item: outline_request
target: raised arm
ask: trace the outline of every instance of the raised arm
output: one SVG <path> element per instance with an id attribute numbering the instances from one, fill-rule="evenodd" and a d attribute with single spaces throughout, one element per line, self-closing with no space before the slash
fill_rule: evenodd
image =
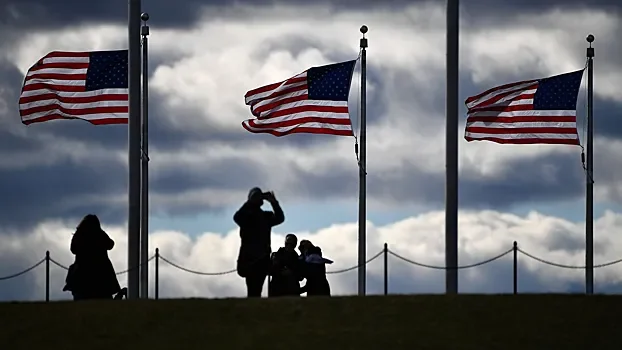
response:
<path id="1" fill-rule="evenodd" d="M 284 213 L 278 201 L 274 200 L 271 204 L 274 211 L 271 216 L 270 222 L 271 221 L 271 226 L 276 226 L 282 224 L 285 220 Z"/>

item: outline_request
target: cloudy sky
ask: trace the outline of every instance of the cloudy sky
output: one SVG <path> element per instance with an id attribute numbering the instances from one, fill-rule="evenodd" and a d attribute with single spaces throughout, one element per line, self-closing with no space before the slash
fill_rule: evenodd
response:
<path id="1" fill-rule="evenodd" d="M 211 273 L 234 269 L 239 240 L 232 216 L 252 185 L 275 191 L 285 209 L 286 222 L 274 230 L 273 247 L 279 247 L 285 233 L 293 232 L 320 245 L 337 269 L 356 265 L 358 177 L 353 138 L 317 135 L 294 135 L 280 138 L 247 133 L 239 123 L 251 116 L 242 96 L 247 90 L 287 78 L 313 66 L 354 59 L 358 53 L 359 26 L 368 24 L 368 257 L 377 253 L 385 242 L 398 254 L 426 264 L 444 265 L 444 171 L 445 1 L 315 1 L 268 1 L 178 0 L 174 7 L 164 0 L 144 0 L 142 9 L 150 13 L 150 122 L 151 250 L 187 268 Z M 71 0 L 0 0 L 0 208 L 0 277 L 20 271 L 42 259 L 47 249 L 64 266 L 73 262 L 68 249 L 73 230 L 83 214 L 97 213 L 117 245 L 110 255 L 118 271 L 127 268 L 127 125 L 95 126 L 79 121 L 59 121 L 23 126 L 19 118 L 17 100 L 25 71 L 40 57 L 53 50 L 107 50 L 127 48 L 127 1 L 90 2 Z M 615 154 L 622 151 L 622 94 L 622 47 L 617 36 L 622 30 L 622 6 L 616 1 L 533 1 L 463 1 L 461 12 L 460 55 L 460 100 L 498 84 L 553 75 L 583 68 L 587 33 L 595 34 L 595 264 L 622 258 L 622 179 L 622 161 Z M 506 145 L 462 140 L 466 108 L 460 107 L 460 264 L 479 262 L 510 248 L 513 240 L 530 253 L 564 265 L 584 264 L 584 179 L 578 146 Z M 173 269 L 162 262 L 160 269 L 161 297 L 219 297 L 244 295 L 244 283 L 235 273 L 221 276 L 199 276 Z M 520 257 L 519 291 L 583 291 L 584 270 L 554 268 Z M 389 262 L 391 293 L 443 292 L 445 272 L 415 267 L 392 257 Z M 511 292 L 511 255 L 493 263 L 460 272 L 461 292 Z M 0 282 L 0 300 L 43 299 L 44 271 L 42 266 L 27 275 Z M 622 291 L 622 264 L 595 270 L 596 292 Z M 335 294 L 356 294 L 356 271 L 330 276 Z M 368 292 L 377 293 L 382 290 L 382 259 L 368 266 Z M 66 272 L 53 266 L 51 292 L 54 299 L 70 297 L 61 291 Z M 580 134 L 583 141 L 586 92 L 582 87 L 578 105 Z M 356 128 L 357 107 L 353 99 L 351 111 Z M 352 97 L 359 85 L 354 80 Z"/>

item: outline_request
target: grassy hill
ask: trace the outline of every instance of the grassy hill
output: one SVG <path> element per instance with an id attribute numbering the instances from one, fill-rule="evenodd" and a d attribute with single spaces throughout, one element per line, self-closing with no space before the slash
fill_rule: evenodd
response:
<path id="1" fill-rule="evenodd" d="M 568 350 L 573 349 L 589 350 L 622 349 L 622 296 L 527 295 L 511 296 L 460 295 L 455 297 L 418 295 L 419 296 L 348 297 L 260 300 L 231 299 L 209 300 L 198 299 L 145 301 L 22 303 L 0 303 L 0 349 L 7 350 L 87 350 L 104 349 L 108 350 L 257 349 L 319 350 L 332 349 L 372 349 L 376 350 L 403 349 L 415 350 L 430 349 Z"/>

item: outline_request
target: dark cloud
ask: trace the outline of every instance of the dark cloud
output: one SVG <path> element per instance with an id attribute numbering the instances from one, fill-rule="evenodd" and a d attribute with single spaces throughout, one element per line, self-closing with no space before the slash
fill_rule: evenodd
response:
<path id="1" fill-rule="evenodd" d="M 124 166 L 116 162 L 103 162 L 84 164 L 78 164 L 66 161 L 50 165 L 42 165 L 16 170 L 0 170 L 0 176 L 3 180 L 0 184 L 0 191 L 5 199 L 0 206 L 1 211 L 0 220 L 0 226 L 25 225 L 34 225 L 43 219 L 66 218 L 76 219 L 88 213 L 96 213 L 105 221 L 112 221 L 117 224 L 125 217 L 126 206 L 110 202 L 116 195 L 121 197 L 124 193 L 127 171 Z"/>
<path id="2" fill-rule="evenodd" d="M 91 2 L 79 0 L 60 0 L 51 2 L 42 0 L 1 0 L 0 5 L 0 22 L 4 28 L 40 28 L 63 27 L 79 24 L 110 23 L 127 23 L 128 0 L 114 0 Z M 163 0 L 142 1 L 143 11 L 150 13 L 153 24 L 162 27 L 186 27 L 194 25 L 203 13 L 202 8 L 210 9 L 206 14 L 211 17 L 229 17 L 233 15 L 229 9 L 234 6 L 239 7 L 247 5 L 254 6 L 289 6 L 293 5 L 308 6 L 308 2 L 298 1 L 250 0 L 180 0 L 173 3 Z M 465 15 L 471 17 L 502 17 L 513 16 L 517 10 L 526 13 L 558 8 L 565 9 L 587 8 L 592 9 L 605 9 L 609 11 L 619 11 L 622 7 L 618 0 L 593 0 L 588 2 L 584 0 L 550 1 L 527 0 L 523 1 L 504 1 L 482 0 L 471 2 L 463 2 L 461 6 Z M 445 4 L 445 0 L 387 0 L 383 1 L 359 0 L 321 0 L 313 3 L 314 6 L 330 6 L 336 11 L 353 10 L 370 10 L 378 8 L 389 8 L 402 7 L 416 3 L 432 3 Z"/>
<path id="3" fill-rule="evenodd" d="M 88 212 L 98 213 L 111 223 L 120 223 L 125 219 L 127 211 L 125 205 L 111 204 L 112 198 L 125 198 L 127 191 L 127 168 L 119 162 L 94 158 L 79 164 L 66 159 L 51 165 L 39 164 L 28 168 L 0 170 L 0 192 L 13 199 L 3 205 L 0 226 L 35 224 L 44 218 L 65 217 L 76 219 Z M 460 174 L 460 205 L 469 208 L 507 208 L 530 201 L 553 201 L 574 199 L 583 195 L 582 173 L 578 152 L 574 155 L 544 157 L 507 163 L 506 172 L 493 177 L 467 171 Z M 127 126 L 95 126 L 79 121 L 56 121 L 25 126 L 20 123 L 17 111 L 17 97 L 24 76 L 12 66 L 1 63 L 0 98 L 7 103 L 7 112 L 0 115 L 0 155 L 10 155 L 19 152 L 31 154 L 46 154 L 48 145 L 40 137 L 81 142 L 85 148 L 98 147 L 120 153 L 127 151 Z M 281 138 L 250 134 L 242 129 L 232 130 L 205 123 L 196 127 L 180 129 L 171 124 L 171 117 L 177 120 L 194 120 L 204 112 L 187 108 L 170 108 L 164 104 L 165 98 L 152 91 L 150 102 L 150 141 L 152 164 L 158 164 L 157 150 L 173 154 L 196 142 L 226 143 L 240 149 L 253 147 L 258 140 L 273 146 L 292 145 L 301 149 L 326 142 L 328 135 L 293 135 Z M 393 92 L 392 96 L 368 95 L 367 114 L 369 127 L 375 126 L 387 114 L 393 100 L 407 101 L 416 96 L 419 102 L 412 110 L 412 121 L 417 123 L 417 131 L 422 134 L 444 126 L 443 111 L 445 107 L 445 72 L 439 71 L 438 79 L 423 86 L 406 71 L 383 69 L 371 62 L 368 67 L 368 82 L 380 91 L 390 87 Z M 248 189 L 247 178 L 269 178 L 270 174 L 252 160 L 225 159 L 209 164 L 196 164 L 183 169 L 159 167 L 151 171 L 151 194 L 163 197 L 208 189 Z M 380 175 L 374 168 L 368 169 L 368 196 L 400 203 L 421 203 L 440 208 L 444 202 L 444 173 L 431 171 L 416 158 L 404 163 L 401 173 Z M 351 164 L 335 164 L 327 173 L 310 173 L 300 168 L 294 168 L 290 177 L 295 195 L 313 198 L 334 198 L 355 197 L 358 189 L 358 175 L 353 149 Z M 26 0 L 18 3 L 17 9 L 33 7 L 32 15 L 48 13 L 50 22 L 37 22 L 40 26 L 53 25 L 63 16 L 82 16 L 88 8 L 81 2 L 69 1 L 54 3 L 55 10 L 46 12 L 51 3 Z M 620 128 L 616 112 L 622 108 L 620 103 L 596 98 L 596 137 L 618 138 Z M 261 50 L 286 50 L 295 55 L 310 47 L 322 47 L 320 43 L 293 36 L 266 42 Z M 151 206 L 156 213 L 195 213 L 223 209 L 209 204 L 185 204 L 181 201 L 169 202 L 165 200 Z M 114 20 L 126 21 L 127 1 L 114 0 L 108 3 L 89 4 L 88 12 L 101 14 L 102 21 Z M 192 6 L 176 5 L 171 13 L 163 3 L 151 0 L 148 6 L 170 14 L 171 19 L 183 12 L 196 13 L 196 6 L 214 4 L 215 2 L 189 2 Z M 491 86 L 475 86 L 465 73 L 461 78 L 460 99 L 480 92 Z M 326 53 L 328 58 L 335 61 L 351 59 L 351 53 L 336 51 Z M 521 76 L 498 76 L 499 83 L 539 76 L 521 72 Z M 165 58 L 152 56 L 150 66 L 152 73 Z M 612 57 L 611 45 L 602 49 L 604 57 Z M 4 2 L 5 13 L 16 13 Z M 382 4 L 388 6 L 407 3 L 395 1 Z M 358 127 L 358 120 L 353 109 L 354 127 Z M 73 7 L 74 11 L 63 11 L 64 5 Z M 600 160 L 602 169 L 607 169 L 606 160 Z M 361 88 L 355 81 L 351 89 Z M 606 182 L 616 181 L 611 175 Z M 215 10 L 210 15 L 217 16 L 219 12 Z"/>
<path id="4" fill-rule="evenodd" d="M 40 289 L 37 279 L 32 271 L 16 276 L 44 258 L 45 252 L 33 252 L 32 256 L 26 257 L 14 254 L 11 250 L 1 251 L 0 266 L 0 300 L 6 301 L 21 300 L 44 300 L 45 296 L 45 291 Z M 43 269 L 44 263 L 36 268 L 38 270 Z M 9 279 L 4 278 L 15 276 Z"/>
<path id="5" fill-rule="evenodd" d="M 87 212 L 95 212 L 111 223 L 120 223 L 126 218 L 126 206 L 110 203 L 113 198 L 124 198 L 127 190 L 127 168 L 117 161 L 93 159 L 80 164 L 67 160 L 51 165 L 38 165 L 27 168 L 0 170 L 3 180 L 0 184 L 0 191 L 14 200 L 3 205 L 0 225 L 21 225 L 34 224 L 44 218 L 67 217 L 76 220 Z M 550 201 L 569 200 L 583 196 L 583 176 L 578 149 L 576 155 L 543 156 L 532 160 L 522 160 L 508 163 L 505 171 L 493 177 L 467 171 L 460 173 L 460 206 L 467 208 L 507 208 L 530 201 Z M 34 135 L 45 135 L 55 138 L 82 142 L 86 148 L 99 146 L 112 152 L 125 152 L 127 148 L 127 126 L 95 126 L 81 121 L 59 121 L 23 126 L 18 120 L 16 108 L 0 118 L 7 127 L 0 130 L 0 154 L 11 154 L 17 150 L 34 154 L 46 152 L 46 144 Z M 287 144 L 302 148 L 325 142 L 327 135 L 294 135 L 282 138 L 249 134 L 241 128 L 237 131 L 210 126 L 180 130 L 169 123 L 171 110 L 162 104 L 163 98 L 154 93 L 150 101 L 150 145 L 152 150 L 174 153 L 195 142 L 219 143 L 226 142 L 239 148 L 252 147 L 258 140 L 276 146 Z M 226 159 L 208 164 L 196 164 L 183 168 L 158 168 L 151 171 L 151 195 L 168 196 L 207 189 L 246 189 L 250 178 L 269 178 L 268 170 L 247 159 Z M 396 203 L 421 203 L 440 208 L 444 202 L 444 173 L 427 170 L 425 165 L 414 158 L 404 163 L 402 171 L 388 176 L 368 168 L 368 196 Z M 417 94 L 421 102 L 413 113 L 418 120 L 427 118 L 424 128 L 436 129 L 444 124 L 444 118 L 434 119 L 444 107 L 444 79 L 423 89 L 404 72 L 382 71 L 371 65 L 369 69 L 369 81 L 380 90 L 386 89 L 387 75 L 395 82 L 393 99 L 405 101 Z M 300 168 L 294 168 L 291 174 L 293 195 L 321 199 L 355 197 L 358 189 L 358 176 L 353 148 L 351 164 L 336 164 L 327 173 L 310 173 Z M 616 113 L 622 106 L 613 102 L 596 99 L 597 136 L 618 137 Z M 201 204 L 164 201 L 151 206 L 154 212 L 166 214 L 192 214 L 223 209 L 206 201 Z M 23 77 L 15 68 L 4 66 L 3 96 L 9 107 L 17 98 Z M 390 107 L 388 97 L 378 95 L 368 101 L 369 126 L 377 124 Z M 461 100 L 486 88 L 474 85 L 464 76 L 461 80 Z M 199 112 L 188 109 L 175 109 L 177 119 L 194 119 Z M 155 152 L 152 156 L 152 164 L 159 162 Z"/>
<path id="6" fill-rule="evenodd" d="M 487 176 L 470 171 L 464 171 L 460 174 L 459 187 L 460 207 L 470 209 L 509 209 L 516 205 L 528 202 L 548 202 L 570 200 L 584 196 L 583 173 L 578 156 L 553 155 L 520 160 L 508 163 L 504 172 L 491 176 Z M 403 168 L 398 172 L 390 174 L 376 172 L 372 169 L 368 169 L 367 182 L 367 198 L 374 198 L 390 203 L 399 203 L 424 204 L 430 207 L 441 208 L 444 203 L 444 188 L 445 180 L 444 173 L 426 170 L 425 165 L 414 160 L 403 162 Z M 300 169 L 292 169 L 291 177 L 295 181 L 292 187 L 296 189 L 297 195 L 312 198 L 356 198 L 358 191 L 358 174 L 353 154 L 351 165 L 335 164 L 330 173 L 312 174 Z"/>

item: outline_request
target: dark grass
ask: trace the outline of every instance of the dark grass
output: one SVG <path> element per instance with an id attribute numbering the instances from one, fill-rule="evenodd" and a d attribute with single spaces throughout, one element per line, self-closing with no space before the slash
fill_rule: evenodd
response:
<path id="1" fill-rule="evenodd" d="M 218 300 L 189 299 L 183 300 L 87 302 L 13 303 L 0 304 L 0 349 L 9 350 L 131 349 L 135 350 L 230 349 L 286 349 L 290 350 L 365 349 L 383 350 L 396 349 L 436 349 L 563 350 L 576 349 L 587 350 L 622 349 L 622 296 L 537 295 L 501 296 L 488 295 L 430 296 L 415 296 L 318 298 L 267 300 L 222 299 Z"/>

